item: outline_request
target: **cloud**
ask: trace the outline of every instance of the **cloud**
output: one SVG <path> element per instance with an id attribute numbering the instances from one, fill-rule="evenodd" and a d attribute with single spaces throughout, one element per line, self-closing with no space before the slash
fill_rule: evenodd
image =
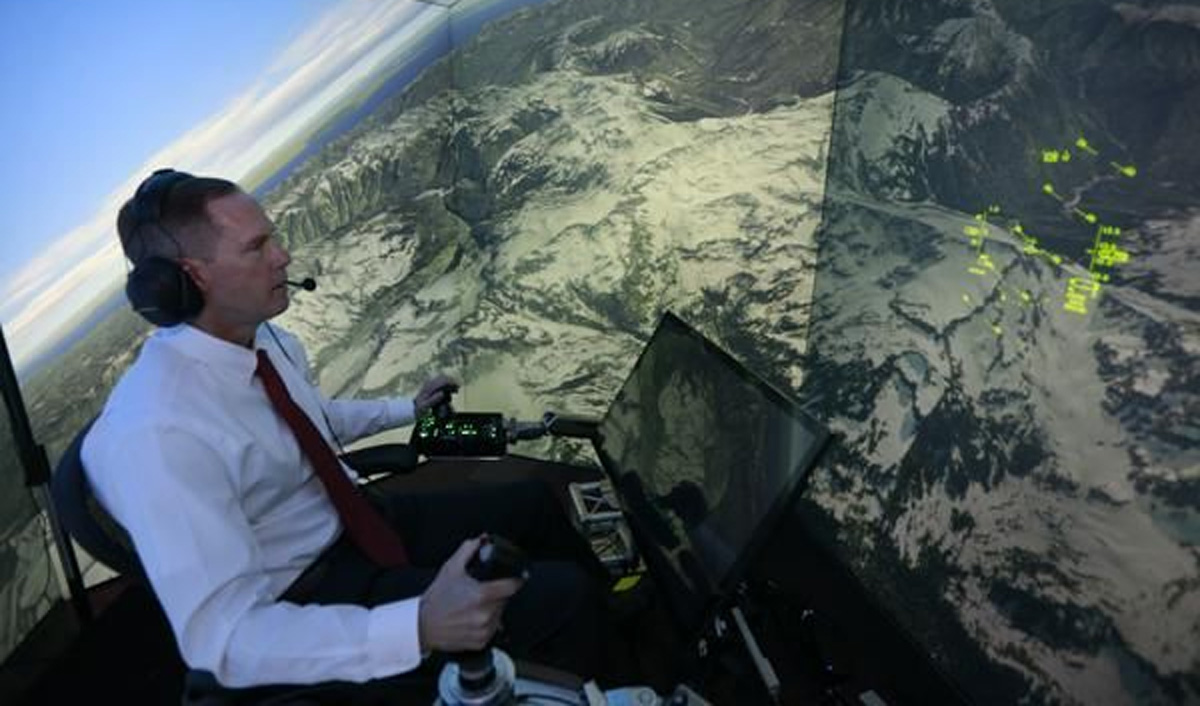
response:
<path id="1" fill-rule="evenodd" d="M 10 347 L 18 366 L 38 353 L 79 311 L 113 289 L 124 277 L 126 268 L 117 243 L 114 218 L 121 204 L 152 169 L 167 165 L 196 173 L 213 174 L 239 180 L 292 139 L 319 124 L 323 115 L 343 97 L 350 95 L 415 41 L 444 28 L 448 10 L 422 2 L 379 2 L 375 0 L 347 0 L 316 20 L 229 104 L 153 155 L 105 197 L 92 218 L 59 237 L 0 288 L 0 321 L 4 322 Z"/>
<path id="2" fill-rule="evenodd" d="M 91 220 L 75 228 L 54 242 L 6 283 L 0 293 L 0 321 L 4 322 L 6 338 L 15 363 L 19 368 L 45 346 L 54 342 L 56 334 L 82 311 L 95 304 L 98 298 L 112 291 L 124 276 L 125 268 L 114 226 L 115 214 L 126 195 L 131 193 L 137 182 L 131 179 L 118 195 L 114 192 Z"/>
<path id="3" fill-rule="evenodd" d="M 114 268 L 121 269 L 123 260 L 118 244 L 114 240 L 100 245 L 95 252 L 89 254 L 60 276 L 53 287 L 48 287 L 32 298 L 8 323 L 15 334 L 11 343 L 14 358 L 18 361 L 36 353 L 36 348 L 31 349 L 27 346 L 18 347 L 18 342 L 23 340 L 22 332 L 40 327 L 45 330 L 54 331 L 69 323 L 100 296 L 110 291 L 115 283 L 112 277 L 107 276 Z"/>

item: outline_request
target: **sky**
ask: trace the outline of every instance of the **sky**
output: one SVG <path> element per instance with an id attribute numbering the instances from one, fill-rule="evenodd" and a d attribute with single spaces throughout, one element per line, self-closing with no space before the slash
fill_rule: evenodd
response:
<path id="1" fill-rule="evenodd" d="M 0 123 L 3 159 L 0 177 L 0 320 L 18 367 L 31 357 L 70 316 L 121 281 L 125 270 L 114 230 L 116 211 L 144 176 L 161 165 L 237 179 L 288 138 L 311 124 L 323 108 L 354 89 L 414 37 L 445 21 L 445 9 L 430 4 L 399 0 L 110 0 L 97 3 L 67 0 L 0 0 L 0 90 L 5 98 Z"/>

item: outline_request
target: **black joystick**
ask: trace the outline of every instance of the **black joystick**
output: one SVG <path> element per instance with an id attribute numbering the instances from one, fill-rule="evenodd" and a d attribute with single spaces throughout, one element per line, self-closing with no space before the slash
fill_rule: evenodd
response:
<path id="1" fill-rule="evenodd" d="M 478 549 L 466 566 L 467 573 L 478 581 L 484 582 L 506 578 L 526 577 L 528 570 L 528 561 L 524 553 L 518 546 L 498 535 L 483 535 Z"/>
<path id="2" fill-rule="evenodd" d="M 507 704 L 512 702 L 515 679 L 515 669 L 511 659 L 489 646 L 482 649 L 456 653 L 447 656 L 453 665 L 442 673 L 439 683 L 440 703 L 449 705 L 458 704 Z M 467 573 L 480 582 L 507 578 L 526 577 L 528 573 L 528 561 L 523 551 L 514 544 L 497 535 L 484 535 L 479 547 L 466 566 Z"/>
<path id="3" fill-rule="evenodd" d="M 453 416 L 454 412 L 451 402 L 452 397 L 459 389 L 458 385 L 451 383 L 437 388 L 434 392 L 440 392 L 444 393 L 443 399 L 432 407 L 432 411 L 435 417 L 440 420 L 444 420 Z"/>

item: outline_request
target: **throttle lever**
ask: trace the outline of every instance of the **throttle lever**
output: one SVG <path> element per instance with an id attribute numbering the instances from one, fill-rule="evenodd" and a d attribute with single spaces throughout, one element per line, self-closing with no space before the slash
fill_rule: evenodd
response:
<path id="1" fill-rule="evenodd" d="M 451 402 L 453 394 L 457 393 L 459 389 L 458 385 L 453 383 L 449 383 L 434 390 L 434 392 L 443 392 L 444 396 L 443 400 L 433 406 L 432 412 L 435 417 L 440 420 L 445 420 L 453 416 L 454 412 Z"/>

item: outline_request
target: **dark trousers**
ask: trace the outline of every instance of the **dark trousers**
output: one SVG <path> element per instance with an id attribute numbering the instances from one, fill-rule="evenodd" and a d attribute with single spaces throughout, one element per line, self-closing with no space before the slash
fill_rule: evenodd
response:
<path id="1" fill-rule="evenodd" d="M 515 659 L 535 662 L 577 674 L 585 679 L 600 676 L 603 671 L 603 599 L 607 575 L 586 541 L 568 520 L 562 505 L 543 481 L 535 480 L 446 492 L 385 494 L 368 491 L 368 495 L 403 538 L 412 566 L 400 569 L 379 569 L 344 536 L 330 548 L 280 598 L 298 604 L 352 604 L 370 607 L 420 595 L 431 583 L 442 563 L 467 539 L 486 532 L 503 536 L 522 548 L 532 560 L 529 579 L 507 605 L 501 621 L 503 626 L 494 643 Z M 435 655 L 414 672 L 360 684 L 340 682 L 308 687 L 265 687 L 223 691 L 223 699 L 212 703 L 317 704 L 429 703 L 436 692 L 436 679 L 446 656 Z M 185 703 L 204 703 L 186 697 Z"/>

